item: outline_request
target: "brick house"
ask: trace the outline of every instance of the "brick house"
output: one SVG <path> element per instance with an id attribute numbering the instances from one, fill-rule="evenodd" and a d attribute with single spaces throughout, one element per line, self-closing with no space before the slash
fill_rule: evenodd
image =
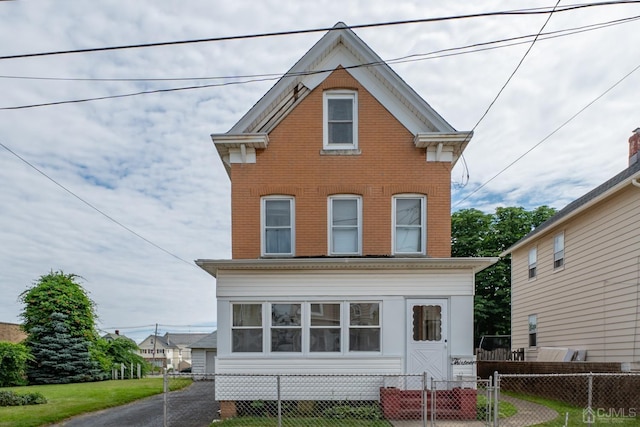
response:
<path id="1" fill-rule="evenodd" d="M 475 273 L 495 262 L 497 258 L 451 258 L 450 184 L 451 170 L 472 136 L 470 132 L 457 132 L 345 25 L 340 22 L 317 42 L 227 133 L 211 135 L 231 181 L 232 230 L 232 260 L 197 259 L 196 263 L 216 278 L 218 324 L 216 373 L 259 374 L 315 373 L 319 374 L 350 373 L 423 374 L 440 380 L 476 374 L 473 363 L 453 364 L 453 358 L 473 359 L 473 301 Z M 251 392 L 260 388 L 235 387 L 217 382 L 216 398 L 223 401 L 265 399 Z M 378 398 L 378 387 L 358 394 L 363 399 Z M 341 393 L 330 398 L 346 399 Z"/>

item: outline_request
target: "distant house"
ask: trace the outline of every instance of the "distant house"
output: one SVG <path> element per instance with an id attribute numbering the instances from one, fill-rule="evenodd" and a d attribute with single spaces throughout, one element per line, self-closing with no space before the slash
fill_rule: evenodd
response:
<path id="1" fill-rule="evenodd" d="M 637 157 L 640 144 L 640 129 L 636 129 L 629 141 L 629 167 L 568 205 L 511 247 L 503 255 L 512 254 L 512 348 L 525 348 L 526 360 L 536 360 L 542 348 L 552 347 L 585 350 L 588 361 L 617 362 L 640 365 L 640 228 L 638 224 L 640 216 L 640 162 Z"/>
<path id="2" fill-rule="evenodd" d="M 191 367 L 191 352 L 190 345 L 206 337 L 209 334 L 203 333 L 167 333 L 163 336 L 150 335 L 138 345 L 140 355 L 151 364 L 158 367 L 176 370 L 182 370 Z"/>
<path id="3" fill-rule="evenodd" d="M 451 258 L 451 171 L 473 134 L 455 130 L 343 23 L 338 23 L 293 66 L 228 132 L 211 136 L 231 181 L 232 259 L 228 260 L 198 259 L 197 264 L 215 277 L 218 320 L 216 374 L 421 374 L 434 379 L 475 378 L 473 344 L 474 274 L 496 262 L 497 258 Z M 240 385 L 216 383 L 216 397 L 222 401 L 261 399 L 254 389 Z M 377 399 L 379 391 L 376 387 L 355 391 L 349 383 L 332 399 Z M 224 406 L 223 418 L 233 413 L 233 403 Z M 317 387 L 309 383 L 308 396 L 316 398 Z M 462 358 L 468 363 L 453 363 Z"/>
<path id="4" fill-rule="evenodd" d="M 214 332 L 189 346 L 191 350 L 192 370 L 193 374 L 215 374 L 215 361 L 217 354 L 217 331 Z"/>
<path id="5" fill-rule="evenodd" d="M 27 338 L 27 334 L 23 331 L 21 325 L 12 323 L 0 322 L 0 341 L 5 341 L 13 343 L 19 343 L 23 341 Z"/>
<path id="6" fill-rule="evenodd" d="M 134 343 L 135 344 L 134 340 L 124 335 L 121 335 L 119 330 L 115 330 L 114 333 L 107 333 L 102 336 L 102 338 L 108 341 L 112 341 L 118 339 L 125 339 L 130 341 Z"/>

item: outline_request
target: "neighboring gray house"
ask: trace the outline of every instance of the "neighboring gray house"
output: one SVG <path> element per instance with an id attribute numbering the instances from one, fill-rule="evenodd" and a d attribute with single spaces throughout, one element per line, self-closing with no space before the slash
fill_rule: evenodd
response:
<path id="1" fill-rule="evenodd" d="M 193 374 L 215 374 L 215 362 L 217 354 L 217 331 L 213 332 L 190 346 L 191 351 L 192 371 Z"/>
<path id="2" fill-rule="evenodd" d="M 550 347 L 586 350 L 586 360 L 602 362 L 621 362 L 636 368 L 640 365 L 640 228 L 638 222 L 640 215 L 640 163 L 637 158 L 640 144 L 640 129 L 636 129 L 629 141 L 629 164 L 628 168 L 568 205 L 502 254 L 512 256 L 512 349 L 525 348 L 525 360 L 536 360 L 541 348 Z"/>
<path id="3" fill-rule="evenodd" d="M 191 352 L 190 345 L 209 335 L 205 333 L 171 333 L 167 332 L 164 336 L 159 336 L 151 335 L 144 340 L 139 344 L 140 354 L 146 360 L 156 366 L 180 371 L 191 367 Z"/>

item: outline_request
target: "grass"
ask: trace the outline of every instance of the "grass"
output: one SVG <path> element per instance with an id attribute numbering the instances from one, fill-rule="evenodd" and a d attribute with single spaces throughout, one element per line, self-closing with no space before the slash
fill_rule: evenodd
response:
<path id="1" fill-rule="evenodd" d="M 504 401 L 498 401 L 498 414 L 499 418 L 507 418 L 512 416 L 517 413 L 517 408 L 512 404 L 508 402 Z M 486 413 L 482 412 L 486 408 L 487 404 L 487 397 L 483 394 L 479 394 L 477 397 L 477 405 L 479 417 L 483 420 Z M 491 407 L 491 412 L 493 409 Z"/>
<path id="2" fill-rule="evenodd" d="M 0 390 L 12 390 L 18 393 L 38 392 L 44 395 L 48 401 L 47 404 L 12 407 L 0 407 L 0 427 L 34 427 L 57 422 L 78 415 L 125 404 L 146 397 L 161 393 L 163 389 L 163 378 L 145 378 L 137 380 L 116 380 L 86 383 L 51 385 L 44 385 L 4 388 Z M 184 387 L 190 384 L 189 380 L 188 381 L 170 382 L 171 389 Z"/>
<path id="3" fill-rule="evenodd" d="M 335 419 L 330 419 L 322 417 L 313 417 L 297 418 L 287 417 L 283 419 L 283 425 L 296 426 L 312 426 L 335 427 L 392 427 L 392 424 L 385 420 Z M 257 417 L 240 417 L 236 418 L 231 418 L 224 421 L 214 422 L 210 427 L 278 427 L 277 418 Z"/>
<path id="4" fill-rule="evenodd" d="M 568 412 L 568 426 L 587 426 L 583 421 L 583 414 L 584 408 L 571 406 L 564 403 L 548 399 L 516 393 L 508 392 L 501 393 L 524 400 L 543 405 L 557 412 L 558 416 L 555 419 L 548 422 L 535 425 L 541 427 L 563 427 L 565 424 L 565 417 Z M 640 426 L 640 410 L 634 408 L 635 413 L 631 413 L 634 417 L 626 417 L 620 416 L 606 417 L 608 409 L 596 419 L 594 425 L 599 425 L 630 426 Z M 628 411 L 625 415 L 629 415 Z"/>

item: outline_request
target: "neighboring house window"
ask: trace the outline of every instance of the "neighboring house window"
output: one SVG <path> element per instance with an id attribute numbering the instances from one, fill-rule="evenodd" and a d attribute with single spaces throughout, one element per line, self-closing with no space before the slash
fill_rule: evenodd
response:
<path id="1" fill-rule="evenodd" d="M 330 91 L 324 92 L 324 104 L 323 102 L 324 121 L 323 128 L 324 138 L 323 149 L 357 149 L 358 145 L 358 139 L 357 130 L 358 126 L 357 115 L 357 92 L 344 90 L 338 91 Z"/>
<path id="2" fill-rule="evenodd" d="M 291 197 L 266 197 L 262 199 L 262 222 L 263 226 L 262 237 L 262 249 L 263 255 L 270 256 L 290 256 L 294 254 L 294 206 L 294 199 Z"/>
<path id="3" fill-rule="evenodd" d="M 310 352 L 341 352 L 341 304 L 337 303 L 310 303 Z"/>
<path id="4" fill-rule="evenodd" d="M 564 263 L 564 233 L 560 233 L 554 237 L 554 269 L 563 267 Z"/>
<path id="5" fill-rule="evenodd" d="M 535 278 L 537 273 L 537 249 L 538 248 L 534 247 L 529 250 L 528 263 L 528 275 L 529 279 Z"/>
<path id="6" fill-rule="evenodd" d="M 380 351 L 380 322 L 379 303 L 349 303 L 349 351 L 353 352 L 366 351 Z"/>
<path id="7" fill-rule="evenodd" d="M 302 312 L 300 303 L 292 304 L 285 304 L 280 303 L 276 304 L 271 304 L 271 352 L 301 352 L 302 348 L 302 327 L 301 316 Z"/>
<path id="8" fill-rule="evenodd" d="M 359 255 L 361 252 L 361 198 L 357 196 L 341 196 L 333 196 L 329 198 L 328 214 L 329 222 L 329 251 L 331 255 L 336 255 L 340 254 L 349 255 Z"/>
<path id="9" fill-rule="evenodd" d="M 528 325 L 529 343 L 529 347 L 536 347 L 537 345 L 537 315 L 529 315 L 528 320 Z"/>
<path id="10" fill-rule="evenodd" d="M 393 197 L 393 254 L 426 254 L 426 208 L 426 198 L 423 196 L 402 195 Z"/>
<path id="11" fill-rule="evenodd" d="M 262 304 L 232 304 L 232 352 L 263 352 L 263 347 L 262 309 Z"/>

